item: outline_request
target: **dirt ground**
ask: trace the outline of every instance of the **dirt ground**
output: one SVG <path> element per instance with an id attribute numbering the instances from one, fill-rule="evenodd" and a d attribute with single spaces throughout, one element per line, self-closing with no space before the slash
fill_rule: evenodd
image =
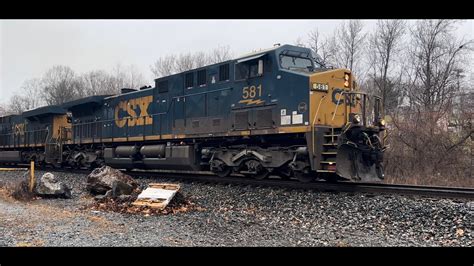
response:
<path id="1" fill-rule="evenodd" d="M 6 185 L 8 180 L 18 180 L 18 176 L 11 174 L 0 174 L 0 246 L 472 246 L 472 222 L 474 202 L 391 195 L 367 195 L 360 193 L 320 193 L 312 191 L 196 183 L 181 183 L 181 192 L 184 198 L 195 206 L 179 212 L 153 214 L 117 212 L 89 207 L 96 201 L 85 191 L 86 175 L 58 173 L 59 178 L 71 187 L 73 197 L 69 199 L 46 199 L 38 198 L 27 202 L 14 199 Z M 152 182 L 174 182 L 164 177 L 137 179 L 143 187 Z"/>

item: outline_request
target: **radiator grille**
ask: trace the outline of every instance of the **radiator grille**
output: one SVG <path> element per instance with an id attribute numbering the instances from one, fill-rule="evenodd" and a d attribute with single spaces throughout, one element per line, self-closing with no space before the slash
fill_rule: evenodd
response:
<path id="1" fill-rule="evenodd" d="M 256 125 L 258 128 L 267 127 L 272 127 L 273 125 L 272 113 L 272 109 L 262 109 L 256 111 Z"/>
<path id="2" fill-rule="evenodd" d="M 248 129 L 248 111 L 244 111 L 242 112 L 236 112 L 234 118 L 234 125 L 235 129 Z"/>

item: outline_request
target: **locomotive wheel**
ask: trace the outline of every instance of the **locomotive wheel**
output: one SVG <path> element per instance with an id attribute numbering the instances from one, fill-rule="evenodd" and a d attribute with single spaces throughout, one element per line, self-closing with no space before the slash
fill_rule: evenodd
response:
<path id="1" fill-rule="evenodd" d="M 226 177 L 230 175 L 231 173 L 232 168 L 231 170 L 231 168 L 226 166 L 225 168 L 219 171 L 213 172 L 216 174 L 220 177 Z"/>
<path id="2" fill-rule="evenodd" d="M 258 180 L 260 180 L 264 179 L 269 176 L 270 172 L 266 169 L 262 169 L 259 173 L 255 174 L 252 175 L 252 177 Z"/>
<path id="3" fill-rule="evenodd" d="M 274 172 L 277 176 L 278 175 L 281 179 L 285 180 L 289 180 L 291 177 L 293 173 L 292 174 L 292 170 L 287 167 L 286 168 L 283 168 L 275 169 Z"/>
<path id="4" fill-rule="evenodd" d="M 263 166 L 259 161 L 252 159 L 247 161 L 246 160 L 245 164 L 247 168 L 250 173 L 248 175 L 256 179 L 260 180 L 266 178 L 270 173 L 270 171 Z"/>
<path id="5" fill-rule="evenodd" d="M 299 181 L 303 183 L 307 183 L 311 182 L 315 180 L 315 176 L 310 172 L 304 171 L 296 171 L 295 170 L 294 175 Z"/>
<path id="6" fill-rule="evenodd" d="M 232 171 L 232 168 L 228 166 L 223 162 L 219 160 L 214 160 L 211 166 L 211 171 L 220 177 L 226 177 L 230 175 Z"/>

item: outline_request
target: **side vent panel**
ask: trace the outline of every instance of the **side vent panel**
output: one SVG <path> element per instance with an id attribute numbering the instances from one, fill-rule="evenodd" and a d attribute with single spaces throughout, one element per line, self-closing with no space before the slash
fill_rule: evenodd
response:
<path id="1" fill-rule="evenodd" d="M 248 129 L 249 113 L 248 111 L 241 111 L 239 112 L 235 112 L 234 115 L 234 128 L 237 130 L 243 130 Z"/>
<path id="2" fill-rule="evenodd" d="M 256 127 L 259 128 L 271 128 L 273 125 L 272 109 L 261 109 L 256 111 Z"/>

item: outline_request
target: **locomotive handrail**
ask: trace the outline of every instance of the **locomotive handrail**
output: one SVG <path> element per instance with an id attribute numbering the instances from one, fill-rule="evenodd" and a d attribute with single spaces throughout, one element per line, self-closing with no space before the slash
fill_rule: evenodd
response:
<path id="1" fill-rule="evenodd" d="M 32 130 L 24 131 L 24 133 L 32 133 L 42 131 L 48 131 L 45 129 L 41 129 L 37 130 Z M 0 134 L 0 136 L 4 136 L 13 135 L 16 133 L 11 132 L 13 133 L 10 133 Z"/>
<path id="2" fill-rule="evenodd" d="M 32 133 L 41 132 L 47 132 L 47 129 L 38 129 L 36 130 L 27 130 L 23 132 L 23 145 L 31 146 L 30 145 L 30 139 L 29 137 L 25 137 Z M 13 142 L 13 144 L 9 144 L 5 143 L 5 145 L 0 145 L 1 146 L 6 146 L 10 147 L 11 146 L 16 147 L 17 145 L 17 143 L 15 143 L 15 136 L 18 135 L 14 132 L 10 132 L 12 133 L 8 133 L 0 134 L 0 137 L 10 137 Z M 35 136 L 33 135 L 34 142 L 35 146 L 37 144 L 37 140 Z M 38 137 L 41 138 L 41 136 Z M 28 145 L 27 143 L 28 141 Z"/>
<path id="3" fill-rule="evenodd" d="M 331 121 L 333 121 L 335 117 L 338 107 L 340 103 L 341 97 L 344 96 L 344 98 L 345 99 L 345 95 L 346 93 L 347 92 L 343 91 L 338 95 L 340 95 L 339 98 L 336 103 L 335 111 L 333 112 L 333 116 Z M 344 102 L 346 101 L 344 100 Z"/>
<path id="4" fill-rule="evenodd" d="M 211 93 L 218 92 L 226 90 L 231 90 L 234 88 L 232 87 L 226 87 L 228 88 L 224 88 L 210 91 L 205 91 L 191 94 L 187 94 L 182 96 L 177 96 L 171 97 L 173 98 L 171 99 L 180 98 L 186 97 L 199 95 L 203 94 L 207 94 Z"/>
<path id="5" fill-rule="evenodd" d="M 340 94 L 339 99 L 338 98 L 337 103 L 339 103 L 341 99 L 342 96 L 344 96 L 344 101 L 347 106 L 346 95 L 355 95 L 359 94 L 364 96 L 364 100 L 366 96 L 367 97 L 368 94 L 364 92 L 345 91 L 344 91 L 343 90 Z M 339 104 L 336 104 L 336 106 L 335 110 L 333 114 L 332 121 L 334 120 L 336 112 L 337 112 L 337 107 L 338 109 Z M 362 108 L 365 113 L 365 106 Z M 347 107 L 346 108 L 347 110 Z M 346 117 L 347 119 L 347 116 Z"/>
<path id="6" fill-rule="evenodd" d="M 323 100 L 324 99 L 325 99 L 327 95 L 324 95 L 320 100 L 317 110 L 312 122 L 312 153 L 313 157 L 314 155 L 314 149 L 315 151 L 314 144 L 314 139 L 315 129 L 314 129 L 316 121 L 320 108 L 321 104 Z"/>
<path id="7" fill-rule="evenodd" d="M 121 118 L 121 119 L 134 118 L 142 118 L 160 115 L 168 114 L 170 110 L 173 103 L 173 102 L 168 106 L 167 111 L 163 112 L 160 112 L 142 116 L 137 116 L 131 117 L 133 116 L 128 116 Z M 179 98 L 204 94 L 216 92 L 233 89 L 233 87 L 229 87 L 229 88 L 220 89 L 216 90 L 203 92 L 181 96 L 176 96 L 172 97 L 172 100 Z M 72 125 L 75 126 L 80 126 L 97 123 L 102 122 L 114 122 L 119 119 L 117 119 L 113 118 L 113 119 L 102 120 L 87 122 L 76 123 Z"/>
<path id="8" fill-rule="evenodd" d="M 173 105 L 176 101 L 176 99 L 199 95 L 206 95 L 212 93 L 229 90 L 233 90 L 233 87 L 226 87 L 228 88 L 216 89 L 218 90 L 207 91 L 190 94 L 179 96 L 173 96 L 169 105 L 168 104 L 167 110 L 163 112 L 159 112 L 146 115 L 134 116 L 135 117 L 129 116 L 125 116 L 127 117 L 119 118 L 121 119 L 136 118 L 154 117 L 169 114 Z M 78 127 L 82 128 L 87 125 L 97 124 L 102 123 L 102 124 L 107 123 L 113 123 L 119 119 L 118 119 L 115 118 L 111 119 L 86 122 L 74 123 L 71 125 L 73 129 Z M 159 135 L 161 136 L 162 128 L 161 118 L 160 121 L 160 131 Z M 128 129 L 128 125 L 127 123 L 126 133 L 126 137 L 129 138 Z M 73 143 L 74 142 L 76 135 L 72 134 Z M 82 131 L 81 129 L 81 134 L 80 138 L 82 139 Z M 112 132 L 112 139 L 114 138 Z M 91 138 L 95 138 L 92 135 Z"/>

